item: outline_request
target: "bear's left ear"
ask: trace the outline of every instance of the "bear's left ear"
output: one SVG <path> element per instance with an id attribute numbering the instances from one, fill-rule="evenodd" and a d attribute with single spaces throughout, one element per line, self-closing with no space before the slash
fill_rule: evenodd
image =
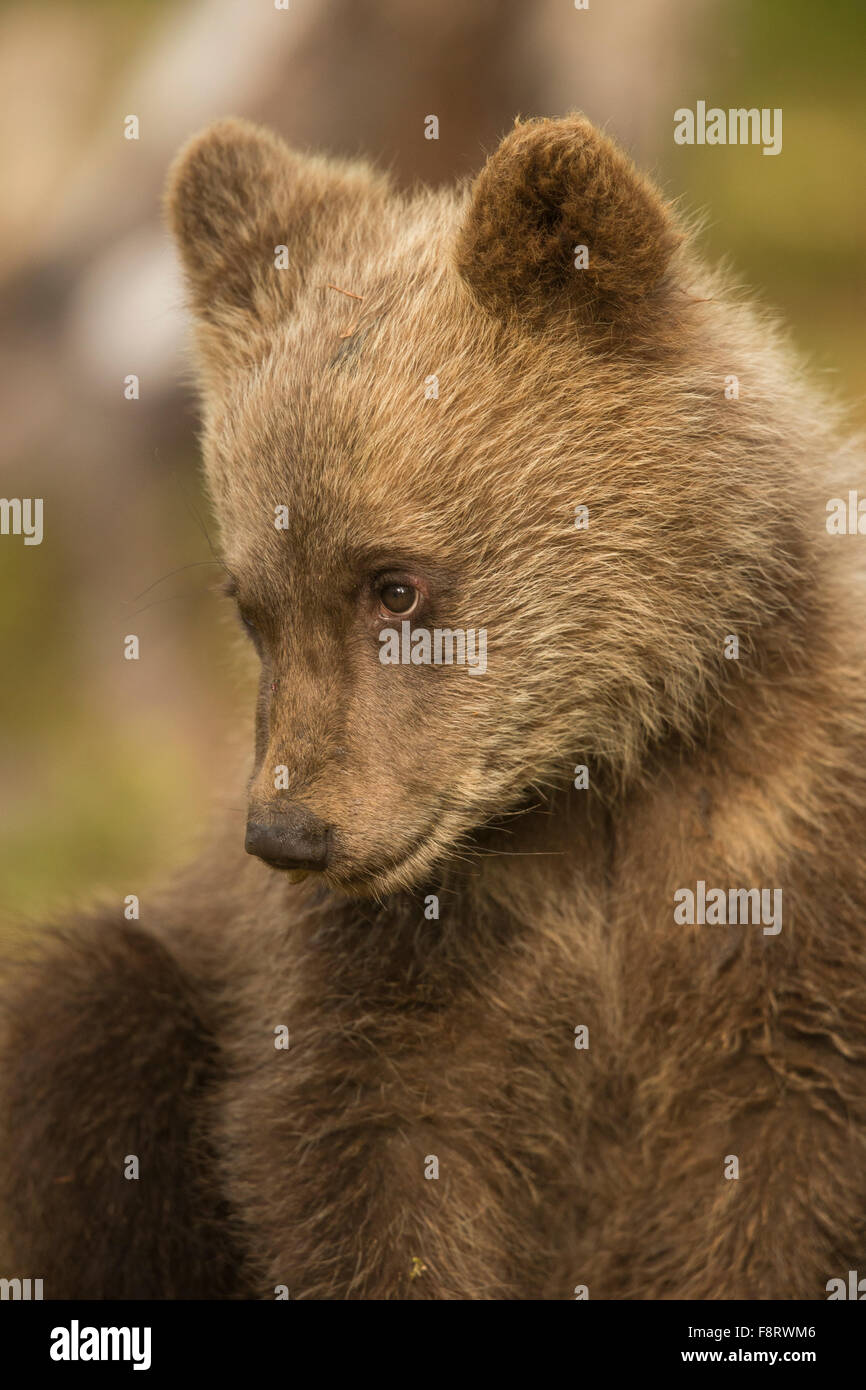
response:
<path id="1" fill-rule="evenodd" d="M 611 140 L 607 139 L 582 115 L 518 123 L 490 157 L 475 182 L 467 215 L 456 240 L 456 267 L 479 301 L 496 315 L 511 315 L 537 326 L 564 311 L 602 333 L 636 331 L 650 323 L 662 299 L 670 257 L 682 239 L 661 196 Z"/>
<path id="2" fill-rule="evenodd" d="M 273 133 L 241 119 L 224 119 L 205 129 L 180 152 L 170 172 L 165 199 L 168 220 L 178 245 L 197 329 L 205 377 L 218 381 L 227 372 L 258 359 L 266 348 L 269 331 L 290 313 L 293 301 L 319 243 L 327 237 L 339 240 L 343 225 L 350 229 L 363 209 L 376 209 L 386 192 L 386 179 L 364 165 L 300 155 Z"/>

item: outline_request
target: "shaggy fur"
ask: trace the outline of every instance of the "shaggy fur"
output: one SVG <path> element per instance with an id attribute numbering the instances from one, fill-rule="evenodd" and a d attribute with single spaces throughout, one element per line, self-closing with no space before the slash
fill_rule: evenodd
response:
<path id="1" fill-rule="evenodd" d="M 146 932 L 103 919 L 62 938 L 15 983 L 4 1069 L 2 1187 L 14 1272 L 46 1278 L 46 1295 L 270 1296 L 282 1284 L 297 1298 L 569 1298 L 580 1284 L 595 1298 L 824 1298 L 826 1282 L 866 1263 L 866 713 L 858 540 L 826 535 L 824 502 L 865 480 L 828 404 L 811 390 L 772 325 L 697 261 L 671 210 L 612 144 L 580 117 L 518 125 L 470 189 L 400 198 L 367 169 L 302 158 L 248 124 L 224 121 L 192 142 L 176 163 L 167 200 L 198 326 L 206 466 L 232 587 L 263 663 L 249 806 L 258 821 L 298 802 L 333 827 L 330 867 L 297 885 L 227 841 L 148 909 Z M 379 663 L 377 584 L 395 572 L 424 589 L 423 626 L 488 629 L 488 671 Z M 783 889 L 783 927 L 675 925 L 674 892 L 708 886 Z M 141 1180 L 124 1185 L 123 1156 L 142 1154 Z M 274 791 L 274 766 L 289 767 L 289 790 Z M 589 269 L 572 266 L 577 243 L 589 245 Z M 739 636 L 740 660 L 723 658 L 727 635 Z M 589 790 L 573 788 L 575 766 L 589 767 Z M 273 1048 L 278 1025 L 291 1029 L 290 1050 Z M 576 505 L 589 506 L 589 529 L 574 529 Z M 729 374 L 741 380 L 740 400 L 724 399 Z M 275 246 L 289 247 L 289 268 L 274 269 Z M 289 506 L 289 530 L 273 527 L 279 504 Z M 439 400 L 424 399 L 429 374 L 439 377 Z"/>

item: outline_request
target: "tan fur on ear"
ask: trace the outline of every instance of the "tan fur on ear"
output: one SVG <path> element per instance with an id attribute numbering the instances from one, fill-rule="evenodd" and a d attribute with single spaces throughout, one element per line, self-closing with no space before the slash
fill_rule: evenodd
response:
<path id="1" fill-rule="evenodd" d="M 169 174 L 165 199 L 167 217 L 178 245 L 188 285 L 206 376 L 259 358 L 269 329 L 289 312 L 295 294 L 316 251 L 316 225 L 357 205 L 369 210 L 386 194 L 386 180 L 365 165 L 299 155 L 272 132 L 240 119 L 226 119 L 213 124 L 191 140 L 179 154 Z M 276 267 L 276 247 L 286 246 L 287 268 Z"/>
<path id="2" fill-rule="evenodd" d="M 482 304 L 498 313 L 512 311 L 533 322 L 548 318 L 558 307 L 575 312 L 583 322 L 604 327 L 637 325 L 644 320 L 665 276 L 672 253 L 681 238 L 660 195 L 616 145 L 579 114 L 560 119 L 519 122 L 491 156 L 475 182 L 470 208 L 456 244 L 456 267 Z M 588 247 L 588 266 L 575 267 L 575 247 Z"/>

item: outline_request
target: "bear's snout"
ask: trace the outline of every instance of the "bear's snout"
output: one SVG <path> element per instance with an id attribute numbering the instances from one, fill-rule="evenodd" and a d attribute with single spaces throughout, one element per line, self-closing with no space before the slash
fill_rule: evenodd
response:
<path id="1" fill-rule="evenodd" d="M 273 867 L 285 870 L 323 870 L 329 862 L 330 827 L 304 806 L 292 805 L 282 812 L 260 820 L 250 820 L 247 825 L 245 847 L 247 853 L 257 856 Z"/>

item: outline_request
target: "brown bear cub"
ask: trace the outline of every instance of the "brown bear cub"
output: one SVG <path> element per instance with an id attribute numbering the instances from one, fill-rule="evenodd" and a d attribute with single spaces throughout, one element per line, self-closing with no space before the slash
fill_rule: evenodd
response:
<path id="1" fill-rule="evenodd" d="M 519 122 L 468 189 L 401 196 L 368 167 L 299 156 L 268 132 L 231 120 L 208 129 L 179 155 L 167 197 L 197 330 L 207 477 L 219 521 L 227 584 L 262 663 L 246 847 L 228 838 L 129 924 L 113 909 L 55 933 L 6 990 L 1 1196 L 10 1274 L 44 1278 L 45 1297 L 291 1298 L 827 1298 L 828 1283 L 866 1265 L 866 672 L 858 537 L 829 534 L 827 502 L 864 483 L 830 406 L 808 388 L 776 329 L 700 263 L 664 199 L 587 120 Z"/>

